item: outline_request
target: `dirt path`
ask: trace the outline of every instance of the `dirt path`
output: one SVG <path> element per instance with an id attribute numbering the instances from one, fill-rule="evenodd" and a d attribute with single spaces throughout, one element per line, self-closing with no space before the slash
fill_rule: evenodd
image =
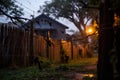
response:
<path id="1" fill-rule="evenodd" d="M 91 78 L 94 77 L 94 74 L 90 74 L 80 73 L 74 72 L 70 72 L 64 75 L 70 79 L 68 80 L 83 80 L 83 78 L 87 77 Z"/>
<path id="2" fill-rule="evenodd" d="M 95 76 L 95 74 L 91 73 L 86 73 L 78 72 L 72 71 L 74 72 L 68 72 L 64 75 L 70 79 L 68 80 L 83 80 L 83 78 L 87 77 L 88 78 L 94 78 Z M 95 69 L 97 67 L 95 66 L 86 66 L 85 68 L 89 70 Z M 91 79 L 93 80 L 95 79 Z"/>

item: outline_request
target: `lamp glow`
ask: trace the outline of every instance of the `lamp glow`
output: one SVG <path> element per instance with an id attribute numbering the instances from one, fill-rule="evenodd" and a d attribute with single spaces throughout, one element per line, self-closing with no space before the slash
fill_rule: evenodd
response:
<path id="1" fill-rule="evenodd" d="M 86 33 L 88 34 L 92 34 L 94 32 L 93 28 L 89 27 L 88 29 L 87 27 Z"/>

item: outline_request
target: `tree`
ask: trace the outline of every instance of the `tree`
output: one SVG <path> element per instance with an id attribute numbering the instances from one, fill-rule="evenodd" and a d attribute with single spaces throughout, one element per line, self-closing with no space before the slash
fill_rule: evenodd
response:
<path id="1" fill-rule="evenodd" d="M 19 6 L 15 4 L 15 0 L 1 0 L 0 3 L 0 8 L 5 12 L 10 14 L 14 16 L 19 16 L 23 14 L 21 11 L 23 10 L 23 9 L 19 7 Z M 2 12 L 2 14 L 3 14 L 3 13 Z"/>
<path id="2" fill-rule="evenodd" d="M 110 0 L 106 1 L 108 0 L 104 0 L 104 2 L 101 2 L 100 9 L 100 22 L 99 37 L 99 49 L 98 53 L 99 51 L 98 62 L 98 80 L 113 80 L 113 69 L 112 65 L 110 61 L 110 52 L 113 48 L 113 43 L 114 39 L 113 38 L 114 34 L 113 27 L 113 23 L 114 13 L 112 9 L 110 9 L 111 7 L 111 2 Z"/>
<path id="3" fill-rule="evenodd" d="M 111 64 L 111 55 L 117 55 L 117 59 L 118 63 L 117 64 L 117 69 L 116 69 L 118 73 L 117 75 L 119 75 L 118 78 L 114 79 L 117 80 L 119 80 L 120 78 L 120 69 L 118 67 L 120 67 L 120 65 L 118 65 L 120 62 L 119 58 L 120 59 L 118 56 L 120 55 L 118 54 L 120 51 L 119 47 L 118 49 L 119 45 L 118 47 L 119 43 L 118 41 L 119 39 L 119 27 L 118 29 L 114 31 L 113 27 L 114 21 L 114 15 L 116 14 L 118 17 L 120 14 L 120 8 L 118 4 L 120 4 L 120 1 L 118 0 L 100 0 L 99 8 L 100 12 L 100 20 L 99 35 L 99 47 L 98 54 L 99 52 L 98 61 L 98 80 L 113 80 L 115 77 L 113 71 L 114 71 L 113 64 L 112 62 Z M 114 48 L 116 51 L 112 53 L 111 52 Z M 116 33 L 116 34 L 113 33 L 117 32 Z M 115 35 L 115 39 L 114 37 Z M 114 62 L 115 64 L 115 61 Z"/>
<path id="4" fill-rule="evenodd" d="M 20 18 L 21 19 L 26 19 L 19 16 L 23 15 L 23 13 L 23 11 L 22 13 L 23 9 L 21 7 L 15 4 L 16 0 L 0 0 L 0 15 L 4 15 L 11 19 L 13 22 L 17 21 L 21 22 Z"/>
<path id="5" fill-rule="evenodd" d="M 71 0 L 53 0 L 52 3 L 47 4 L 45 7 L 44 12 L 47 12 L 47 10 L 49 10 L 48 12 L 53 13 L 54 12 L 53 16 L 54 14 L 57 17 L 64 17 L 68 19 L 73 22 L 80 31 L 82 35 L 85 32 L 81 30 L 85 30 L 87 28 L 83 29 L 84 23 L 83 25 L 80 23 L 83 23 L 85 17 L 82 15 L 76 18 L 76 14 L 78 11 L 78 15 L 82 13 L 85 15 L 86 15 L 84 12 L 83 7 L 90 8 L 94 8 L 95 5 L 97 5 L 99 6 L 100 16 L 100 21 L 99 26 L 100 24 L 99 31 L 99 48 L 98 53 L 99 51 L 98 64 L 98 80 L 113 80 L 113 67 L 110 61 L 110 51 L 115 47 L 112 45 L 115 45 L 116 49 L 117 57 L 118 62 L 117 65 L 118 74 L 119 76 L 117 80 L 119 80 L 120 74 L 120 68 L 119 70 L 120 64 L 120 59 L 119 55 L 120 51 L 119 44 L 119 27 L 116 31 L 116 35 L 115 37 L 116 43 L 114 44 L 114 31 L 113 27 L 114 19 L 114 14 L 116 14 L 119 18 L 120 16 L 120 8 L 119 3 L 120 5 L 120 0 L 89 0 L 90 1 L 90 5 L 93 5 L 93 7 L 89 7 L 86 3 L 89 3 L 87 2 L 83 2 L 86 0 L 80 0 L 78 1 L 82 4 L 76 3 L 77 0 L 75 0 L 72 2 Z M 60 4 L 57 4 L 57 1 L 60 3 Z M 118 24 L 117 28 L 119 26 Z M 60 6 L 62 7 L 57 7 Z M 81 13 L 79 13 L 80 11 Z M 65 3 L 66 2 L 68 3 Z M 73 6 L 72 4 L 73 3 Z M 64 6 L 65 5 L 67 6 Z"/>
<path id="6" fill-rule="evenodd" d="M 89 9 L 83 9 L 83 6 L 87 5 L 89 3 L 88 0 L 52 0 L 52 2 L 50 3 L 45 2 L 47 3 L 42 7 L 44 7 L 43 12 L 43 13 L 54 16 L 57 18 L 62 17 L 67 19 L 71 22 L 74 23 L 74 24 L 79 30 L 81 34 L 86 36 L 85 29 L 86 31 L 86 25 L 91 18 L 93 18 L 97 17 L 97 13 L 93 10 Z"/>
<path id="7" fill-rule="evenodd" d="M 52 2 L 48 3 L 50 2 L 46 2 L 46 4 L 42 7 L 43 9 L 42 8 L 43 13 L 49 15 L 49 16 L 53 16 L 57 18 L 58 18 L 62 17 L 67 19 L 71 22 L 75 24 L 74 25 L 78 28 L 80 33 L 83 38 L 87 36 L 86 32 L 86 28 L 89 21 L 96 18 L 98 14 L 97 10 L 94 9 L 93 11 L 93 9 L 83 8 L 84 7 L 91 2 L 88 1 L 90 0 L 52 0 Z M 88 39 L 86 39 L 88 38 L 84 39 L 84 45 L 85 43 L 84 47 L 86 47 L 88 44 Z"/>
<path id="8" fill-rule="evenodd" d="M 115 54 L 117 59 L 116 67 L 117 75 L 116 80 L 119 80 L 120 78 L 120 8 L 119 3 L 120 5 L 120 0 L 116 0 L 114 5 L 115 19 L 114 17 L 115 23 L 114 22 L 115 30 L 115 51 L 116 49 L 115 53 L 117 54 Z M 114 62 L 115 62 L 115 61 L 114 60 Z"/>

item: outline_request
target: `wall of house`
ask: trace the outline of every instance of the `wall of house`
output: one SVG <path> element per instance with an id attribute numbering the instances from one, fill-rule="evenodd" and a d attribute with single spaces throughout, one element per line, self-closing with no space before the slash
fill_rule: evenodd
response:
<path id="1" fill-rule="evenodd" d="M 47 18 L 43 16 L 44 17 L 41 16 L 36 22 L 35 20 L 34 26 L 35 30 L 39 31 L 38 30 L 40 31 L 45 30 L 49 30 L 51 34 L 52 35 L 54 35 L 52 37 L 57 40 L 65 39 L 66 38 L 65 33 L 65 28 L 57 23 L 51 20 L 50 20 Z"/>
<path id="2" fill-rule="evenodd" d="M 58 35 L 57 38 L 58 40 L 65 39 L 66 39 L 65 30 L 62 26 L 56 25 L 55 24 Z"/>

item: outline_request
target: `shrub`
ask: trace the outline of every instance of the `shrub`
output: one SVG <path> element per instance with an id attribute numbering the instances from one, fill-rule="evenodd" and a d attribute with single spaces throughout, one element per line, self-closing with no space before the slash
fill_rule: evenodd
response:
<path id="1" fill-rule="evenodd" d="M 44 57 L 38 56 L 40 57 L 35 57 L 34 60 L 35 65 L 39 65 L 38 66 L 40 70 L 44 68 L 48 68 L 52 65 L 51 64 L 50 60 Z"/>
<path id="2" fill-rule="evenodd" d="M 46 68 L 50 67 L 51 63 L 50 60 L 44 57 L 39 57 L 39 61 L 41 62 L 41 66 L 44 68 Z"/>
<path id="3" fill-rule="evenodd" d="M 61 65 L 55 68 L 57 69 L 54 70 L 59 71 L 66 71 L 70 69 L 65 65 Z"/>
<path id="4" fill-rule="evenodd" d="M 61 48 L 60 57 L 61 55 L 61 63 L 68 63 L 69 57 L 67 54 L 67 51 L 65 49 Z"/>

